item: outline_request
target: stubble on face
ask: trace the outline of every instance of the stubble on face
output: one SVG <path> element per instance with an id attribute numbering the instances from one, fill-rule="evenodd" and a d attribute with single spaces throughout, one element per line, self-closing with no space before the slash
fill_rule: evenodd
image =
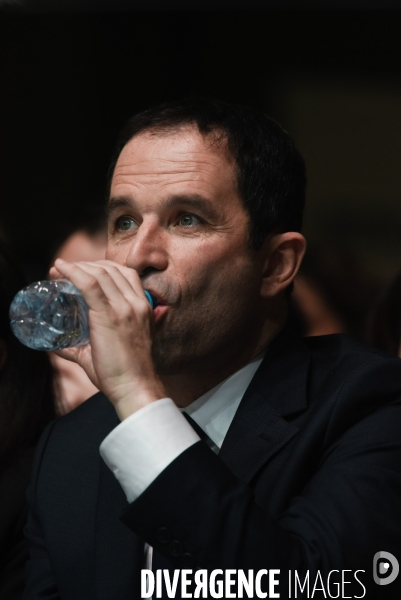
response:
<path id="1" fill-rule="evenodd" d="M 261 271 L 256 252 L 249 246 L 249 218 L 238 195 L 233 160 L 229 158 L 225 142 L 214 137 L 204 137 L 193 128 L 175 132 L 168 136 L 141 134 L 131 140 L 123 150 L 117 163 L 112 184 L 112 196 L 132 199 L 132 215 L 139 224 L 133 236 L 126 235 L 124 239 L 109 238 L 108 257 L 137 270 L 145 288 L 166 291 L 167 299 L 174 298 L 168 312 L 156 325 L 153 351 L 156 368 L 160 375 L 175 375 L 183 372 L 192 373 L 206 370 L 221 371 L 225 364 L 234 364 L 243 357 L 251 358 L 253 347 L 257 347 L 261 324 L 260 308 L 258 301 Z M 206 199 L 215 217 L 190 210 L 183 203 L 182 207 L 167 208 L 174 198 L 194 195 Z M 196 216 L 200 222 L 193 227 L 180 227 L 179 216 L 182 212 Z M 149 244 L 148 263 L 144 252 L 140 261 L 139 239 L 141 244 Z M 157 238 L 159 246 L 151 245 Z M 149 239 L 145 239 L 144 231 L 148 232 Z M 163 253 L 163 262 L 158 254 Z"/>

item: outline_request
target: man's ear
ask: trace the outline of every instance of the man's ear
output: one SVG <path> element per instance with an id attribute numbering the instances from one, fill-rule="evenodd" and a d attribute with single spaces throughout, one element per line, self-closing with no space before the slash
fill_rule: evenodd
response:
<path id="1" fill-rule="evenodd" d="M 306 241 L 302 234 L 298 232 L 284 232 L 286 233 L 274 234 L 266 238 L 260 251 L 264 253 L 264 263 L 263 278 L 261 288 L 261 296 L 265 298 L 271 298 L 278 295 L 288 287 L 294 279 L 299 269 L 306 250 Z"/>

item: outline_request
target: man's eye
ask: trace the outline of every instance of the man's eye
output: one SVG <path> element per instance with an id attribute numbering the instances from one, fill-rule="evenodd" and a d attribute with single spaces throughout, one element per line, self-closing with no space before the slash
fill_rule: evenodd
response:
<path id="1" fill-rule="evenodd" d="M 135 221 L 130 217 L 124 216 L 119 218 L 118 218 L 116 222 L 116 228 L 121 231 L 126 231 L 133 230 L 137 228 L 137 225 Z"/>
<path id="2" fill-rule="evenodd" d="M 179 217 L 179 225 L 186 227 L 190 227 L 195 225 L 199 225 L 201 221 L 200 220 L 199 218 L 191 214 L 184 214 Z"/>

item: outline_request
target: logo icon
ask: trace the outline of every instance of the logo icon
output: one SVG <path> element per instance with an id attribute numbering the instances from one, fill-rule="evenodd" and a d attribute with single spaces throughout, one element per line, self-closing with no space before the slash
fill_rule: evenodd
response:
<path id="1" fill-rule="evenodd" d="M 397 577 L 399 573 L 399 562 L 393 554 L 385 551 L 380 551 L 375 554 L 373 560 L 373 577 L 376 584 L 381 585 L 387 585 L 393 582 Z"/>

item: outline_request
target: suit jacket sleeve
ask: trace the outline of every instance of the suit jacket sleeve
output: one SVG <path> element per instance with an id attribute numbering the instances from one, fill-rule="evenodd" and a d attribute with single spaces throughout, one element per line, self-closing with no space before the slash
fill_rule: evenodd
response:
<path id="1" fill-rule="evenodd" d="M 9 600 L 21 600 L 25 582 L 25 564 L 27 560 L 27 545 L 23 533 L 26 522 L 28 509 L 26 499 L 26 489 L 29 482 L 33 459 L 34 447 L 30 445 L 21 451 L 0 475 L 0 597 Z"/>
<path id="2" fill-rule="evenodd" d="M 268 507 L 255 497 L 253 486 L 247 486 L 235 477 L 224 463 L 200 442 L 191 447 L 170 464 L 139 498 L 131 504 L 121 519 L 134 531 L 172 561 L 175 569 L 188 565 L 188 556 L 193 558 L 193 568 L 266 569 L 296 570 L 300 573 L 320 571 L 327 574 L 334 569 L 366 570 L 366 577 L 371 580 L 373 555 L 382 549 L 391 552 L 400 558 L 401 536 L 401 381 L 399 360 L 379 359 L 376 363 L 356 368 L 348 374 L 335 395 L 329 414 L 323 419 L 315 449 L 319 456 L 318 464 L 311 476 L 307 476 L 299 493 L 293 497 L 278 515 L 270 514 Z M 316 418 L 311 412 L 306 427 L 320 418 L 318 409 Z M 380 598 L 386 597 L 387 589 L 380 587 Z M 397 583 L 389 586 L 393 598 Z M 296 453 L 298 433 L 294 440 Z M 285 465 L 281 477 L 286 478 Z M 359 596 L 364 591 L 359 585 Z"/>
<path id="3" fill-rule="evenodd" d="M 26 578 L 27 582 L 23 598 L 27 600 L 59 600 L 60 598 L 50 559 L 47 552 L 46 547 L 45 537 L 42 531 L 36 503 L 36 484 L 43 454 L 44 453 L 55 422 L 52 422 L 42 436 L 36 454 L 31 484 L 28 490 L 27 494 L 30 511 L 29 512 L 28 521 L 25 530 L 25 535 L 27 539 L 29 548 L 29 558 L 26 569 Z"/>

